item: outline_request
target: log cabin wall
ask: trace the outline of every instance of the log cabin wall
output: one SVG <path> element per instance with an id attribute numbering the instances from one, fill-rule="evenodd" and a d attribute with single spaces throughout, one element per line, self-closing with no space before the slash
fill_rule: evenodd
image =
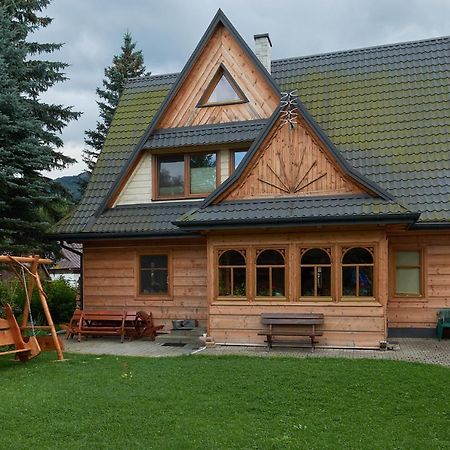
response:
<path id="1" fill-rule="evenodd" d="M 84 305 L 85 309 L 140 310 L 145 310 L 152 313 L 157 324 L 164 324 L 167 330 L 171 329 L 171 319 L 197 319 L 200 325 L 206 326 L 207 317 L 206 274 L 206 241 L 196 240 L 185 241 L 177 240 L 156 242 L 146 241 L 122 241 L 106 243 L 84 242 L 83 266 L 84 286 Z M 149 296 L 139 295 L 138 289 L 139 277 L 139 268 L 138 263 L 139 255 L 147 254 L 169 254 L 169 296 L 165 298 L 153 299 Z"/>
<path id="2" fill-rule="evenodd" d="M 413 329 L 429 329 L 429 334 L 433 336 L 437 321 L 436 312 L 442 308 L 450 308 L 450 232 L 444 231 L 438 234 L 409 232 L 402 234 L 390 234 L 389 241 L 390 278 L 389 287 L 389 298 L 387 311 L 388 325 L 391 329 L 411 329 L 411 333 L 405 330 L 405 335 L 414 335 Z M 420 250 L 422 255 L 422 296 L 400 296 L 395 294 L 395 252 L 397 250 Z"/>
<path id="3" fill-rule="evenodd" d="M 262 312 L 312 312 L 323 313 L 325 317 L 324 334 L 320 339 L 320 345 L 360 347 L 379 347 L 380 341 L 386 340 L 386 317 L 388 262 L 388 257 L 386 233 L 383 229 L 375 230 L 315 232 L 290 232 L 217 235 L 208 235 L 208 266 L 209 334 L 219 343 L 229 343 L 262 344 L 265 338 L 257 334 L 265 328 L 261 325 L 260 316 Z M 218 253 L 223 249 L 246 249 L 251 254 L 252 249 L 273 248 L 286 248 L 286 299 L 255 299 L 255 277 L 254 262 L 247 261 L 247 300 L 229 300 L 218 296 Z M 342 248 L 355 247 L 370 247 L 374 248 L 374 277 L 375 293 L 374 298 L 369 300 L 364 298 L 345 300 L 341 298 L 339 291 L 341 273 L 339 269 L 339 262 Z M 331 300 L 301 300 L 299 290 L 299 272 L 300 248 L 312 248 L 315 247 L 329 247 L 332 251 L 332 284 L 337 295 Z"/>

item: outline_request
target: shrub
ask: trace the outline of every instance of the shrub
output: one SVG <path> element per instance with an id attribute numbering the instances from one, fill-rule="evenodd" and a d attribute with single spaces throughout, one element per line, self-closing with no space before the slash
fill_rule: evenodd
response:
<path id="1" fill-rule="evenodd" d="M 76 306 L 77 289 L 72 286 L 62 278 L 55 280 L 43 280 L 42 282 L 44 291 L 47 296 L 47 301 L 54 323 L 56 324 L 68 322 Z M 16 279 L 0 282 L 0 304 L 9 303 L 16 309 L 22 311 L 26 301 L 25 292 L 20 284 Z M 42 308 L 40 299 L 36 288 L 35 287 L 31 300 L 31 312 L 36 325 L 46 324 L 45 316 Z"/>

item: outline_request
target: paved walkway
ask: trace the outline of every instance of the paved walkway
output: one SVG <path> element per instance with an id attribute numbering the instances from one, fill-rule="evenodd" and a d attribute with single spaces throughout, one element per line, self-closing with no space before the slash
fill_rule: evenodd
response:
<path id="1" fill-rule="evenodd" d="M 377 350 L 327 349 L 318 348 L 313 354 L 308 348 L 276 348 L 269 351 L 264 347 L 230 346 L 218 346 L 211 348 L 197 349 L 191 346 L 179 347 L 162 346 L 161 344 L 145 340 L 127 341 L 122 344 L 117 338 L 91 338 L 80 343 L 75 340 L 64 341 L 67 353 L 96 354 L 105 354 L 150 357 L 162 357 L 186 355 L 196 353 L 211 355 L 224 355 L 233 354 L 264 357 L 280 357 L 284 356 L 306 358 L 330 357 L 358 359 L 363 358 L 386 360 L 399 360 L 440 365 L 450 367 L 450 340 L 423 339 L 401 338 L 395 339 L 398 345 L 395 345 L 396 350 L 381 351 Z"/>

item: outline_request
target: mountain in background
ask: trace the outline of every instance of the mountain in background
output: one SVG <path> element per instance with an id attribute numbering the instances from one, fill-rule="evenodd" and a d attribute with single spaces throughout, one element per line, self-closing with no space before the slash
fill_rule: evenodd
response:
<path id="1" fill-rule="evenodd" d="M 88 172 L 84 172 L 77 175 L 71 176 L 65 176 L 58 178 L 54 180 L 65 188 L 72 195 L 73 199 L 77 202 L 81 199 L 85 187 L 90 178 L 91 174 Z"/>

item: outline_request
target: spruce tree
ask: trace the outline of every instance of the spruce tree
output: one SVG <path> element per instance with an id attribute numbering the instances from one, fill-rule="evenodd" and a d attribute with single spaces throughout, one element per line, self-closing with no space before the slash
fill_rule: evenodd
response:
<path id="1" fill-rule="evenodd" d="M 64 167 L 75 161 L 63 154 L 60 149 L 64 145 L 59 135 L 68 122 L 79 117 L 80 113 L 73 111 L 71 107 L 46 103 L 39 97 L 56 83 L 66 80 L 63 71 L 68 64 L 45 60 L 42 56 L 60 49 L 62 44 L 32 42 L 29 36 L 39 28 L 48 26 L 53 19 L 40 15 L 49 3 L 49 0 L 2 0 L 0 4 L 0 221 L 0 253 L 28 254 L 35 252 L 43 254 L 51 248 L 50 244 L 45 244 L 43 237 L 49 226 L 62 217 L 69 207 L 65 191 L 50 179 L 42 175 L 41 171 Z"/>
<path id="2" fill-rule="evenodd" d="M 132 41 L 132 37 L 130 33 L 126 31 L 121 49 L 121 54 L 113 57 L 112 65 L 108 67 L 104 70 L 103 88 L 97 88 L 96 92 L 100 99 L 97 103 L 99 108 L 99 113 L 100 119 L 97 123 L 95 129 L 85 131 L 85 143 L 88 147 L 83 150 L 83 160 L 92 172 L 99 154 L 104 144 L 107 132 L 111 124 L 114 113 L 127 80 L 130 78 L 142 76 L 145 72 L 144 59 L 141 51 L 135 51 L 136 43 Z"/>

